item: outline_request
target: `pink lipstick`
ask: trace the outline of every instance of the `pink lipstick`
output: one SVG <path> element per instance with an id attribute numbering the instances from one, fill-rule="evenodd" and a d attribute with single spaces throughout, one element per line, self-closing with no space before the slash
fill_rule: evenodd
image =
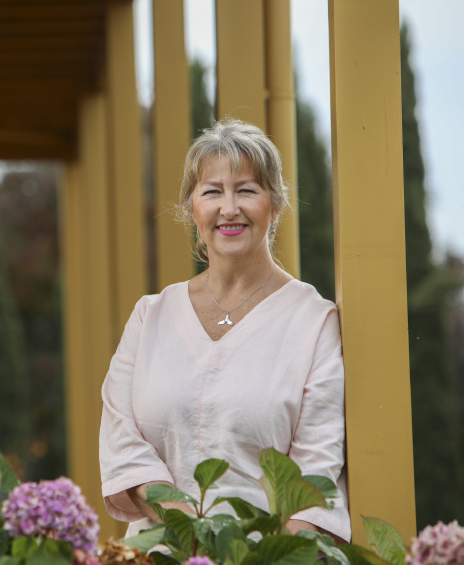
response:
<path id="1" fill-rule="evenodd" d="M 241 223 L 232 223 L 230 224 L 221 224 L 215 228 L 223 235 L 228 236 L 233 236 L 238 235 L 244 232 L 247 226 Z"/>

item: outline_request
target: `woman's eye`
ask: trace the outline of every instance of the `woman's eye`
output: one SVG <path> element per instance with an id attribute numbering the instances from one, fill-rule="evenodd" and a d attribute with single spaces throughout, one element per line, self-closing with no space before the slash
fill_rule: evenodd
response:
<path id="1" fill-rule="evenodd" d="M 242 189 L 241 192 L 250 193 L 254 194 L 256 192 L 252 189 Z"/>

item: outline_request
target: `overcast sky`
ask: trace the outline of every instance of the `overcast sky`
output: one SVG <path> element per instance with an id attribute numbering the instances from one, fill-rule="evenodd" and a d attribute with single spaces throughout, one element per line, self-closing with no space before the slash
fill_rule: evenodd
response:
<path id="1" fill-rule="evenodd" d="M 440 255 L 447 247 L 464 256 L 464 194 L 461 169 L 464 158 L 464 109 L 461 101 L 464 90 L 464 0 L 400 0 L 401 18 L 409 23 L 412 46 L 411 61 L 416 77 L 418 103 L 417 114 L 420 125 L 423 153 L 426 163 L 428 199 L 428 218 L 436 250 Z M 291 0 L 295 66 L 298 72 L 300 94 L 313 105 L 318 121 L 319 133 L 330 147 L 329 53 L 328 47 L 327 0 Z M 214 0 L 184 0 L 185 16 L 186 48 L 190 58 L 199 57 L 209 68 L 208 85 L 211 97 L 214 91 L 215 41 L 214 22 Z M 150 0 L 135 0 L 137 65 L 139 95 L 142 102 L 148 104 L 152 97 L 153 71 Z"/>

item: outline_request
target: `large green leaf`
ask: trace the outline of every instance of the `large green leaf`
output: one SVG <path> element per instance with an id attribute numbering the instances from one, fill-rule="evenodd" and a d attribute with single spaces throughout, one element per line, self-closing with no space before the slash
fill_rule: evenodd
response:
<path id="1" fill-rule="evenodd" d="M 344 545 L 340 545 L 339 548 L 341 552 L 347 557 L 351 565 L 392 565 L 388 561 L 384 560 L 373 552 L 363 547 L 351 544 Z"/>
<path id="2" fill-rule="evenodd" d="M 38 544 L 36 539 L 28 536 L 22 536 L 15 539 L 12 544 L 12 556 L 19 559 L 25 559 L 33 552 L 38 548 Z"/>
<path id="3" fill-rule="evenodd" d="M 316 540 L 309 540 L 302 537 L 279 535 L 263 538 L 258 544 L 258 553 L 262 560 L 263 565 L 271 565 L 275 564 L 284 565 L 312 565 L 316 560 L 318 551 Z"/>
<path id="4" fill-rule="evenodd" d="M 336 484 L 328 478 L 324 476 L 316 475 L 306 475 L 302 477 L 305 481 L 312 483 L 322 494 L 326 498 L 336 498 L 339 497 Z"/>
<path id="5" fill-rule="evenodd" d="M 182 563 L 182 562 L 176 559 L 171 555 L 167 555 L 157 551 L 154 551 L 149 554 L 150 556 L 156 564 L 157 565 L 176 565 Z"/>
<path id="6" fill-rule="evenodd" d="M 284 524 L 294 513 L 313 507 L 321 507 L 326 508 L 327 504 L 325 499 L 319 490 L 311 483 L 306 482 L 303 478 L 290 480 L 281 490 L 281 498 L 280 505 L 282 521 Z"/>
<path id="7" fill-rule="evenodd" d="M 230 561 L 235 565 L 241 565 L 244 559 L 250 551 L 246 542 L 240 539 L 234 539 L 229 543 L 227 551 L 227 555 Z"/>
<path id="8" fill-rule="evenodd" d="M 244 542 L 242 543 L 247 543 L 246 537 L 240 528 L 236 523 L 231 523 L 220 530 L 216 538 L 216 549 L 219 556 L 224 560 L 228 555 L 230 558 L 230 545 L 233 540 L 240 540 Z"/>
<path id="9" fill-rule="evenodd" d="M 270 516 L 267 512 L 238 497 L 217 497 L 213 503 L 214 506 L 223 502 L 228 502 L 232 507 L 240 519 L 250 519 L 257 516 Z"/>
<path id="10" fill-rule="evenodd" d="M 301 478 L 301 472 L 297 464 L 285 455 L 272 448 L 261 451 L 258 457 L 259 463 L 275 494 L 277 505 L 277 512 L 273 512 L 271 508 L 271 513 L 279 513 L 284 496 L 284 489 L 289 480 Z M 267 494 L 267 487 L 260 482 Z"/>
<path id="11" fill-rule="evenodd" d="M 194 530 L 192 520 L 190 517 L 180 510 L 176 509 L 170 509 L 165 511 L 165 525 L 172 529 L 172 530 L 179 541 L 182 551 L 187 555 L 191 555 L 192 553 L 194 538 Z"/>
<path id="12" fill-rule="evenodd" d="M 149 503 L 149 505 L 152 509 L 157 515 L 161 521 L 163 524 L 164 522 L 164 514 L 165 510 L 164 509 L 160 504 L 156 503 Z"/>
<path id="13" fill-rule="evenodd" d="M 327 535 L 322 535 L 317 532 L 309 530 L 301 530 L 294 535 L 312 540 L 316 540 L 318 550 L 324 553 L 331 561 L 335 561 L 344 565 L 351 565 L 345 554 L 335 547 L 335 543 L 332 537 Z"/>
<path id="14" fill-rule="evenodd" d="M 20 559 L 9 556 L 2 556 L 4 557 L 0 557 L 0 565 L 20 565 Z"/>
<path id="15" fill-rule="evenodd" d="M 149 485 L 146 489 L 147 501 L 148 504 L 164 502 L 185 502 L 195 504 L 199 503 L 189 495 L 180 491 L 169 485 L 160 484 Z"/>
<path id="16" fill-rule="evenodd" d="M 270 480 L 264 475 L 258 480 L 258 481 L 261 486 L 265 492 L 268 502 L 271 514 L 277 514 L 278 511 L 277 506 L 277 499 L 276 492 Z"/>
<path id="17" fill-rule="evenodd" d="M 8 531 L 1 529 L 0 532 L 0 556 L 2 556 L 6 554 L 7 553 L 9 544 L 11 539 L 9 535 Z M 0 528 L 4 527 L 3 526 L 0 522 Z"/>
<path id="18" fill-rule="evenodd" d="M 136 548 L 141 552 L 145 553 L 151 548 L 160 543 L 163 539 L 165 533 L 166 527 L 163 525 L 159 524 L 148 530 L 145 530 L 135 536 L 130 537 L 123 540 L 125 544 Z"/>
<path id="19" fill-rule="evenodd" d="M 57 541 L 46 537 L 38 548 L 30 554 L 27 559 L 27 565 L 70 565 L 73 559 L 73 547 L 67 542 Z"/>
<path id="20" fill-rule="evenodd" d="M 232 516 L 227 514 L 219 514 L 214 516 L 205 518 L 201 518 L 193 522 L 193 527 L 196 535 L 202 545 L 210 552 L 216 553 L 216 536 L 223 528 L 233 523 L 236 523 L 236 519 Z"/>
<path id="21" fill-rule="evenodd" d="M 251 532 L 257 531 L 261 533 L 263 537 L 270 534 L 275 531 L 276 531 L 281 523 L 280 516 L 274 515 L 272 516 L 256 516 L 250 519 L 240 521 L 239 525 L 244 533 L 247 537 Z"/>
<path id="22" fill-rule="evenodd" d="M 363 517 L 363 521 L 364 527 L 369 543 L 372 548 L 379 556 L 395 565 L 404 565 L 405 557 L 405 550 L 403 541 L 399 533 L 390 525 L 384 521 L 376 518 L 367 517 Z"/>
<path id="23" fill-rule="evenodd" d="M 1 453 L 0 454 L 0 504 L 6 499 L 8 495 L 19 483 L 13 470 Z"/>
<path id="24" fill-rule="evenodd" d="M 219 459 L 209 459 L 200 463 L 196 468 L 194 474 L 194 478 L 199 484 L 202 495 L 203 495 L 205 491 L 213 485 L 215 481 L 221 477 L 226 472 L 229 467 L 229 463 Z"/>

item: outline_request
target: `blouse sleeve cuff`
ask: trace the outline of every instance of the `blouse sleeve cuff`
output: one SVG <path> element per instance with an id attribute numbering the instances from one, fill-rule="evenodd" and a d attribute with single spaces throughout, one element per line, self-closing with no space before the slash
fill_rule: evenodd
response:
<path id="1" fill-rule="evenodd" d="M 342 521 L 330 512 L 332 511 L 321 508 L 313 508 L 296 513 L 291 519 L 306 521 L 312 524 L 336 535 L 348 542 L 351 540 L 351 529 L 350 525 Z"/>
<path id="2" fill-rule="evenodd" d="M 163 481 L 172 483 L 174 486 L 174 481 L 172 476 L 165 465 L 160 465 L 156 466 L 148 466 L 128 471 L 119 476 L 104 482 L 102 486 L 102 493 L 104 497 L 107 497 L 113 495 L 144 483 L 155 481 Z"/>

